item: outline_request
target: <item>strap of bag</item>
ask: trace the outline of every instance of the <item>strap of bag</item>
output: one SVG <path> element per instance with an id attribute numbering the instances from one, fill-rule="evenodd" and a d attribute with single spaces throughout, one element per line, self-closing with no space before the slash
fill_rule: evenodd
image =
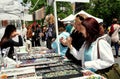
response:
<path id="1" fill-rule="evenodd" d="M 101 39 L 98 39 L 97 44 L 97 49 L 98 59 L 100 59 L 99 47 L 99 40 L 102 39 L 104 38 L 99 38 Z"/>

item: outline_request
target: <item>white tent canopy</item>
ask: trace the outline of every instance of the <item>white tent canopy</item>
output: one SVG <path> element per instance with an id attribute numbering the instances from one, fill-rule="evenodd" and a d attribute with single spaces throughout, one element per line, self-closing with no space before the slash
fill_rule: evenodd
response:
<path id="1" fill-rule="evenodd" d="M 23 10 L 23 6 L 21 4 L 18 0 L 0 0 L 0 20 L 18 20 L 19 19 L 20 21 L 20 17 L 21 15 Z"/>
<path id="2" fill-rule="evenodd" d="M 16 15 L 4 13 L 0 13 L 0 20 L 20 20 L 20 17 Z"/>
<path id="3" fill-rule="evenodd" d="M 83 10 L 82 10 L 76 14 L 75 13 L 75 17 L 77 14 L 85 14 L 89 17 L 91 17 L 95 18 L 98 22 L 98 23 L 103 22 L 103 19 L 98 18 L 89 14 Z"/>
<path id="4" fill-rule="evenodd" d="M 27 21 L 33 21 L 33 19 L 32 15 L 28 14 L 24 14 L 26 15 L 22 16 L 22 20 Z"/>
<path id="5" fill-rule="evenodd" d="M 13 3 L 14 0 L 0 0 L 0 4 L 9 4 Z"/>
<path id="6" fill-rule="evenodd" d="M 22 5 L 17 1 L 14 1 L 12 5 L 0 5 L 3 6 L 3 10 L 6 11 L 20 11 L 21 13 L 22 9 Z"/>
<path id="7" fill-rule="evenodd" d="M 67 2 L 89 2 L 89 0 L 57 0 L 55 1 Z"/>
<path id="8" fill-rule="evenodd" d="M 81 10 L 81 11 L 74 15 L 72 14 L 61 20 L 62 21 L 69 22 L 70 21 L 74 21 L 75 18 L 77 14 L 85 14 L 89 17 L 91 17 L 95 18 L 98 22 L 98 23 L 103 22 L 103 19 L 98 18 L 89 14 L 83 10 Z"/>
<path id="9" fill-rule="evenodd" d="M 62 21 L 73 21 L 74 20 L 74 16 L 75 15 L 71 14 L 69 16 L 61 20 Z"/>

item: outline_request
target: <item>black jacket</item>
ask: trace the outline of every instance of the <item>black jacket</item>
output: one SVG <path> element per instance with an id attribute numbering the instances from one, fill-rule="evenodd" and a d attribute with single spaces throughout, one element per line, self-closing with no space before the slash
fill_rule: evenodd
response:
<path id="1" fill-rule="evenodd" d="M 75 49 L 79 51 L 79 50 L 84 42 L 85 39 L 84 38 L 81 32 L 80 34 L 78 31 L 73 30 L 73 31 L 70 36 L 72 37 L 72 44 L 74 48 L 75 46 Z M 76 59 L 70 52 L 70 49 L 68 49 L 66 53 L 66 57 L 71 60 L 74 61 L 72 62 L 78 65 L 81 65 L 81 61 Z"/>
<path id="2" fill-rule="evenodd" d="M 13 41 L 15 40 L 10 39 L 2 44 L 1 46 L 1 50 L 5 48 L 10 47 L 10 49 L 8 53 L 8 57 L 13 59 L 14 50 L 14 46 L 23 46 L 23 43 L 22 38 L 19 34 L 18 39 L 19 37 L 19 42 Z"/>

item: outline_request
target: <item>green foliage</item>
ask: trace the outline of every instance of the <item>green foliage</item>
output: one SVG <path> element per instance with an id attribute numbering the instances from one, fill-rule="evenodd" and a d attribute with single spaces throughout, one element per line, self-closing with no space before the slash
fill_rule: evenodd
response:
<path id="1" fill-rule="evenodd" d="M 90 0 L 90 2 L 88 3 L 81 3 L 76 6 L 77 7 L 76 9 L 76 13 L 80 11 L 80 10 L 84 10 L 89 13 L 93 15 L 94 16 L 101 18 L 102 18 L 107 25 L 110 25 L 111 23 L 112 18 L 117 17 L 119 20 L 120 18 L 120 9 L 119 11 L 120 7 L 120 0 Z M 58 18 L 62 19 L 71 14 L 72 12 L 72 10 L 71 3 L 65 2 L 57 2 L 57 12 Z M 32 3 L 30 11 L 31 13 L 39 9 L 43 6 L 46 6 L 46 14 L 49 14 L 54 12 L 53 8 L 53 4 L 52 6 L 47 6 L 47 0 L 39 0 L 38 4 L 37 5 L 34 9 L 32 9 L 37 1 L 38 0 L 31 0 L 31 4 Z M 65 10 L 61 10 L 60 6 L 61 7 L 65 7 Z M 25 4 L 26 3 L 28 3 L 26 2 L 30 0 L 28 0 L 23 0 Z"/>
<path id="2" fill-rule="evenodd" d="M 66 17 L 72 13 L 73 12 L 72 9 L 71 3 L 67 2 L 57 2 L 57 14 L 58 18 L 62 19 Z M 62 9 L 63 9 L 63 10 L 62 11 Z"/>
<path id="3" fill-rule="evenodd" d="M 120 14 L 119 16 L 120 12 L 120 9 L 119 11 L 120 7 L 120 0 L 91 0 L 89 4 L 93 4 L 87 9 L 87 13 L 88 12 L 93 15 L 97 17 L 102 18 L 107 25 L 109 26 L 110 25 L 113 18 L 115 17 L 119 19 L 120 19 Z"/>
<path id="4" fill-rule="evenodd" d="M 53 6 L 48 6 L 50 5 L 46 6 L 46 13 L 45 11 L 46 15 L 47 15 L 51 13 L 53 14 L 54 13 Z"/>
<path id="5" fill-rule="evenodd" d="M 57 13 L 58 17 L 62 19 L 71 14 L 72 12 L 72 8 L 71 3 L 67 2 L 57 2 Z M 38 0 L 31 0 L 31 7 L 29 11 L 31 12 L 29 13 L 32 13 L 37 10 L 41 8 L 42 6 L 46 6 L 46 13 L 45 11 L 46 15 L 48 15 L 46 14 L 54 13 L 53 6 L 52 4 L 51 6 L 47 5 L 47 0 L 39 0 L 39 1 L 36 7 L 34 8 L 33 9 L 34 6 Z M 65 7 L 65 10 L 64 11 L 60 9 L 62 8 L 60 7 Z M 28 0 L 23 0 L 25 4 L 26 3 L 27 3 Z"/>
<path id="6" fill-rule="evenodd" d="M 29 11 L 31 12 L 29 13 L 32 13 L 37 10 L 44 6 L 48 5 L 47 4 L 46 1 L 48 0 L 39 0 L 40 1 L 37 0 L 30 0 L 31 1 L 31 6 Z M 28 3 L 26 2 L 29 1 L 29 0 L 23 0 L 24 3 Z M 37 3 L 36 7 L 35 5 Z M 38 4 L 37 2 L 38 1 Z M 34 6 L 35 6 L 35 7 L 34 7 Z"/>

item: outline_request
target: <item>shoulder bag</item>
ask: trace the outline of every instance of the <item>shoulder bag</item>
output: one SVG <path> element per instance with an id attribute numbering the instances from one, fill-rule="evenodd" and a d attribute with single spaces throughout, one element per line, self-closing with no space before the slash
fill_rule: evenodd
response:
<path id="1" fill-rule="evenodd" d="M 120 79 L 120 68 L 118 63 L 116 63 L 111 66 L 107 68 L 99 70 L 98 70 L 94 73 L 101 74 L 99 75 L 103 76 L 108 79 Z M 100 38 L 97 43 L 97 49 L 98 55 L 98 59 L 100 59 L 99 46 L 99 42 Z"/>

